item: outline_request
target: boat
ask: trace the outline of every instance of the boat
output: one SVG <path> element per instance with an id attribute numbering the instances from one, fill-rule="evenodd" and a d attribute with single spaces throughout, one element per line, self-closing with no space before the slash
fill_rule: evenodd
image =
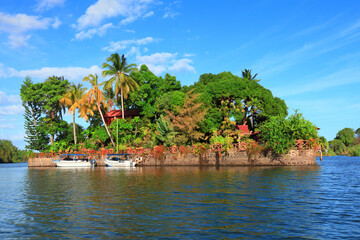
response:
<path id="1" fill-rule="evenodd" d="M 106 158 L 104 161 L 107 167 L 134 167 L 135 165 L 135 161 L 131 156 L 131 154 L 107 154 Z"/>
<path id="2" fill-rule="evenodd" d="M 55 162 L 57 167 L 88 167 L 95 166 L 96 163 L 94 159 L 91 159 L 91 160 L 84 154 L 61 154 L 60 156 L 60 160 L 56 161 Z"/>

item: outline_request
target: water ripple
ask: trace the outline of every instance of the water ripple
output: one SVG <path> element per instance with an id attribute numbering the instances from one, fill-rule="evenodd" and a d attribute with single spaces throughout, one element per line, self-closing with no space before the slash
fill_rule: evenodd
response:
<path id="1" fill-rule="evenodd" d="M 0 186 L 0 238 L 29 239 L 35 238 L 48 239 L 60 238 L 103 239 L 125 238 L 132 239 L 229 239 L 233 238 L 258 239 L 280 239 L 284 238 L 303 239 L 355 239 L 360 237 L 360 179 L 358 175 L 360 168 L 360 158 L 338 157 L 329 157 L 320 162 L 318 166 L 292 167 L 250 167 L 214 168 L 179 167 L 120 169 L 99 168 L 91 169 L 62 169 L 56 168 L 28 169 L 26 165 L 0 165 L 0 181 L 8 183 Z"/>

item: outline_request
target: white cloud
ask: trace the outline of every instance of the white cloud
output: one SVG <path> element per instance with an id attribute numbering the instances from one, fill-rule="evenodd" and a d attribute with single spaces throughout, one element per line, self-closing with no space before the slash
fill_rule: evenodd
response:
<path id="1" fill-rule="evenodd" d="M 11 123 L 0 123 L 0 128 L 13 129 L 15 128 L 15 125 Z"/>
<path id="2" fill-rule="evenodd" d="M 104 25 L 98 28 L 93 28 L 86 31 L 82 31 L 78 33 L 75 35 L 75 39 L 79 40 L 90 39 L 95 35 L 101 36 L 105 35 L 108 29 L 113 27 L 112 23 L 107 23 L 109 24 L 104 24 Z"/>
<path id="3" fill-rule="evenodd" d="M 14 141 L 22 141 L 22 142 L 24 141 L 25 133 L 21 132 L 19 132 L 15 134 L 0 134 L 0 139 L 6 139 L 11 140 L 14 145 Z"/>
<path id="4" fill-rule="evenodd" d="M 54 23 L 52 25 L 53 28 L 56 29 L 61 25 L 61 22 L 58 17 L 55 17 Z"/>
<path id="5" fill-rule="evenodd" d="M 149 55 L 143 56 L 139 56 L 138 55 L 137 60 L 143 64 L 156 65 L 163 64 L 163 65 L 167 64 L 173 59 L 177 56 L 177 53 L 171 53 L 164 52 L 160 53 L 157 53 Z"/>
<path id="6" fill-rule="evenodd" d="M 22 114 L 24 111 L 24 109 L 22 105 L 20 104 L 16 104 L 18 105 L 1 106 L 0 107 L 0 114 L 3 115 L 15 115 Z"/>
<path id="7" fill-rule="evenodd" d="M 77 67 L 44 67 L 40 69 L 29 70 L 25 70 L 17 71 L 13 73 L 13 76 L 24 77 L 29 76 L 32 78 L 40 79 L 44 80 L 51 76 L 63 76 L 67 79 L 72 81 L 76 80 L 77 81 L 82 81 L 83 78 L 88 75 L 97 73 L 100 76 L 102 69 L 95 65 L 89 68 Z"/>
<path id="8" fill-rule="evenodd" d="M 28 45 L 27 41 L 29 40 L 31 36 L 29 35 L 23 36 L 25 35 L 14 35 L 12 34 L 8 36 L 8 41 L 6 42 L 9 47 L 11 48 L 15 48 L 24 47 L 28 46 Z"/>
<path id="9" fill-rule="evenodd" d="M 134 21 L 140 17 L 150 13 L 146 11 L 153 0 L 98 0 L 95 4 L 91 5 L 86 11 L 84 15 L 79 18 L 75 27 L 82 30 L 88 27 L 98 26 L 100 24 L 106 19 L 120 16 L 124 18 L 121 22 L 122 24 L 126 24 Z"/>
<path id="10" fill-rule="evenodd" d="M 154 15 L 154 13 L 155 12 L 151 11 L 149 12 L 144 15 L 143 14 L 143 18 L 145 18 L 150 17 Z"/>
<path id="11" fill-rule="evenodd" d="M 185 58 L 184 59 L 180 59 L 175 61 L 173 65 L 168 68 L 169 71 L 174 72 L 191 72 L 195 73 L 195 71 L 194 67 L 190 65 L 193 62 L 189 59 Z"/>
<path id="12" fill-rule="evenodd" d="M 181 4 L 181 1 L 175 1 L 171 3 L 165 8 L 165 14 L 164 12 L 163 18 L 170 18 L 174 19 L 175 17 L 175 16 L 179 15 L 179 14 L 176 9 L 180 8 Z"/>
<path id="13" fill-rule="evenodd" d="M 44 67 L 40 69 L 22 70 L 16 70 L 12 68 L 7 67 L 0 63 L 0 77 L 6 78 L 7 77 L 20 77 L 25 78 L 23 77 L 29 76 L 34 79 L 40 80 L 44 80 L 51 76 L 64 76 L 66 79 L 79 82 L 86 76 L 90 74 L 95 74 L 101 75 L 102 69 L 96 65 L 89 67 L 91 68 L 77 67 Z"/>
<path id="14" fill-rule="evenodd" d="M 144 64 L 146 64 L 149 68 L 154 74 L 159 75 L 165 72 L 179 73 L 186 72 L 193 72 L 194 74 L 195 70 L 193 66 L 192 67 L 192 62 L 189 58 L 185 58 L 177 59 L 177 53 L 171 53 L 163 52 L 161 53 L 157 53 L 149 55 L 141 56 L 140 55 L 136 56 L 137 61 L 139 65 Z"/>
<path id="15" fill-rule="evenodd" d="M 193 57 L 196 55 L 192 53 L 185 53 L 183 56 L 186 58 Z"/>
<path id="16" fill-rule="evenodd" d="M 50 25 L 55 28 L 59 26 L 60 22 L 58 18 L 53 19 L 51 18 L 42 18 L 38 16 L 34 16 L 23 14 L 18 14 L 12 15 L 0 12 L 0 32 L 4 32 L 9 34 L 7 43 L 11 48 L 22 47 L 27 46 L 27 40 L 29 40 L 31 36 L 24 33 L 33 30 L 41 30 L 48 29 Z"/>
<path id="17" fill-rule="evenodd" d="M 21 103 L 21 99 L 19 95 L 8 95 L 4 92 L 1 92 L 0 90 L 0 106 L 3 105 L 15 104 L 19 104 Z"/>
<path id="18" fill-rule="evenodd" d="M 63 5 L 66 0 L 41 0 L 38 4 L 36 8 L 37 11 L 47 10 L 56 7 L 54 6 Z"/>
<path id="19" fill-rule="evenodd" d="M 127 48 L 128 46 L 133 45 L 144 45 L 160 41 L 157 39 L 155 39 L 151 37 L 146 37 L 141 39 L 125 40 L 124 40 L 116 42 L 111 41 L 109 46 L 103 48 L 103 50 L 111 52 L 114 52 L 118 50 L 122 50 Z"/>

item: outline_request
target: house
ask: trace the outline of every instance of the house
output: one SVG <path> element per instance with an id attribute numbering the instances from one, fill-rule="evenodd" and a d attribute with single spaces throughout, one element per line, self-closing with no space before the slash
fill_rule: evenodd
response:
<path id="1" fill-rule="evenodd" d="M 107 125 L 110 125 L 115 118 L 122 118 L 122 111 L 120 110 L 112 110 L 104 115 L 104 118 Z M 140 110 L 136 109 L 132 109 L 130 110 L 124 110 L 124 118 L 127 119 L 132 119 L 135 117 L 140 115 Z"/>

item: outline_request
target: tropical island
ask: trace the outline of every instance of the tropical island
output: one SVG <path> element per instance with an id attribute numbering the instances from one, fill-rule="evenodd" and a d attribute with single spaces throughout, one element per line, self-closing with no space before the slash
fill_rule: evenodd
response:
<path id="1" fill-rule="evenodd" d="M 175 76 L 167 74 L 163 77 L 154 75 L 145 64 L 138 67 L 134 64 L 128 64 L 124 55 L 114 53 L 102 65 L 102 76 L 107 80 L 100 82 L 96 74 L 85 75 L 82 81 L 90 83 L 90 90 L 80 84 L 71 83 L 62 77 L 51 76 L 43 82 L 35 83 L 27 76 L 21 87 L 21 97 L 25 111 L 26 149 L 44 154 L 50 153 L 98 151 L 103 148 L 116 152 L 124 152 L 132 148 L 142 148 L 155 149 L 154 152 L 163 151 L 165 147 L 182 146 L 190 146 L 197 152 L 203 151 L 215 145 L 221 145 L 221 151 L 226 151 L 238 144 L 242 144 L 242 148 L 252 153 L 269 152 L 276 157 L 285 154 L 301 141 L 310 148 L 319 147 L 326 148 L 327 144 L 326 139 L 318 136 L 317 127 L 297 112 L 288 117 L 288 108 L 284 100 L 273 96 L 272 92 L 261 85 L 256 73 L 252 75 L 251 70 L 245 69 L 240 77 L 228 72 L 201 75 L 198 81 L 189 86 L 182 86 Z M 86 129 L 75 122 L 77 117 L 83 118 L 89 125 Z M 63 118 L 66 113 L 72 115 L 73 123 L 67 123 Z"/>

